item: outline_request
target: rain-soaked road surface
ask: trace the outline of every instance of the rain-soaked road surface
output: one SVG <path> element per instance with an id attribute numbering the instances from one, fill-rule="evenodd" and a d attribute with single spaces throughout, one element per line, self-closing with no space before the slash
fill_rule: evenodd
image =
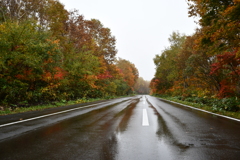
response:
<path id="1" fill-rule="evenodd" d="M 0 116 L 0 158 L 2 160 L 8 159 L 11 160 L 70 160 L 74 159 L 93 160 L 103 159 L 132 160 L 222 160 L 236 160 L 240 158 L 240 123 L 235 121 L 215 116 L 163 101 L 151 96 L 136 96 L 134 97 L 122 98 L 96 103 L 85 104 L 86 107 L 67 112 L 34 120 L 6 126 L 1 125 L 14 121 L 24 120 L 30 118 L 53 113 L 62 110 L 67 110 L 73 108 L 81 107 L 83 105 L 78 105 L 29 113 L 7 116 Z"/>

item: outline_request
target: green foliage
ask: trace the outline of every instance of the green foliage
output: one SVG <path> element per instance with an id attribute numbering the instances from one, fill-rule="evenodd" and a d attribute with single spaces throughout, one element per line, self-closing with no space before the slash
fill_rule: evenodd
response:
<path id="1" fill-rule="evenodd" d="M 130 87 L 132 91 L 133 89 L 133 88 L 138 78 L 139 74 L 137 69 L 134 64 L 127 60 L 119 58 L 118 62 L 117 60 L 116 63 L 117 67 L 119 68 L 121 73 L 122 73 L 124 79 L 127 83 L 129 87 Z"/>
<path id="2" fill-rule="evenodd" d="M 15 105 L 15 107 L 11 106 L 7 108 L 0 108 L 0 115 L 5 115 L 19 113 L 31 111 L 41 110 L 49 108 L 54 108 L 69 105 L 81 103 L 85 103 L 97 101 L 102 100 L 104 100 L 99 98 L 94 99 L 90 98 L 81 98 L 83 99 L 79 99 L 76 101 L 66 101 L 64 100 L 57 102 L 46 103 L 38 105 L 32 105 L 27 107 L 23 107 L 18 105 Z M 26 103 L 25 101 L 24 103 Z"/>
<path id="3" fill-rule="evenodd" d="M 122 79 L 116 79 L 114 82 L 116 85 L 117 86 L 116 91 L 116 95 L 118 96 L 127 95 L 127 93 L 130 89 L 130 88 L 127 83 L 127 82 Z"/>
<path id="4" fill-rule="evenodd" d="M 5 22 L 0 25 L 0 48 L 1 52 L 0 61 L 0 81 L 2 82 L 0 86 L 1 88 L 0 95 L 2 100 L 6 102 L 17 103 L 26 100 L 33 100 L 36 98 L 40 98 L 35 94 L 36 90 L 40 92 L 42 88 L 47 86 L 47 84 L 43 78 L 44 74 L 47 73 L 54 74 L 55 72 L 54 67 L 59 66 L 60 54 L 59 56 L 60 51 L 59 51 L 57 42 L 51 39 L 48 33 L 35 30 L 37 26 L 31 21 L 27 21 L 19 24 L 14 22 Z"/>
<path id="5" fill-rule="evenodd" d="M 155 76 L 152 80 L 150 85 L 151 89 L 151 93 L 164 94 L 168 94 L 172 96 L 180 96 L 184 99 L 193 95 L 200 97 L 210 97 L 227 98 L 236 97 L 240 98 L 240 63 L 239 59 L 240 47 L 238 32 L 239 34 L 239 21 L 240 9 L 239 11 L 240 2 L 231 0 L 222 2 L 223 1 L 189 0 L 189 16 L 199 16 L 199 22 L 200 28 L 192 35 L 187 37 L 181 36 L 175 32 L 169 37 L 170 47 L 164 50 L 161 55 L 156 55 L 154 62 L 156 66 L 156 71 Z M 234 111 L 236 108 L 229 105 L 229 107 L 219 107 L 224 110 L 227 108 Z M 189 98 L 187 98 L 191 101 L 196 101 Z"/>
<path id="6" fill-rule="evenodd" d="M 236 112 L 240 110 L 240 100 L 235 97 L 219 99 L 208 98 L 196 97 L 189 97 L 185 98 L 181 97 L 175 97 L 178 99 L 184 101 L 195 103 L 203 105 L 206 105 L 212 107 L 214 111 L 229 111 Z"/>
<path id="7" fill-rule="evenodd" d="M 177 32 L 173 32 L 169 39 L 170 44 L 171 44 L 169 48 L 167 48 L 162 52 L 160 56 L 158 55 L 154 58 L 154 62 L 156 66 L 155 80 L 158 80 L 154 82 L 158 83 L 155 85 L 157 90 L 162 93 L 166 93 L 168 89 L 169 89 L 174 85 L 174 81 L 181 75 L 177 67 L 176 62 L 177 64 L 177 59 L 176 57 L 178 56 L 186 37 L 185 35 L 181 35 L 181 34 Z"/>
<path id="8" fill-rule="evenodd" d="M 230 98 L 224 98 L 220 100 L 216 100 L 211 103 L 210 103 L 212 107 L 216 108 L 214 109 L 223 110 L 236 112 L 240 110 L 240 100 L 236 99 L 238 98 L 232 97 Z"/>
<path id="9" fill-rule="evenodd" d="M 100 21 L 95 19 L 89 20 L 85 20 L 83 16 L 79 15 L 77 11 L 72 11 L 68 12 L 60 2 L 56 0 L 40 0 L 32 1 L 24 0 L 20 1 L 10 0 L 3 0 L 0 4 L 0 100 L 0 104 L 6 108 L 10 106 L 13 108 L 24 107 L 29 107 L 34 104 L 43 104 L 48 102 L 57 103 L 65 103 L 71 100 L 79 102 L 87 102 L 92 98 L 121 96 L 133 92 L 133 87 L 138 77 L 138 71 L 132 63 L 125 60 L 126 64 L 120 67 L 114 62 L 117 51 L 115 46 L 116 42 L 115 37 L 111 35 L 111 30 L 105 27 Z"/>
<path id="10" fill-rule="evenodd" d="M 196 103 L 189 99 L 191 101 L 182 100 L 182 97 L 178 96 L 179 97 L 170 97 L 166 95 L 158 95 L 157 97 L 176 102 L 190 106 L 198 108 L 212 112 L 223 115 L 240 119 L 240 111 L 239 113 L 240 107 L 240 102 L 238 99 L 234 98 L 227 98 L 224 100 L 212 98 L 208 98 L 203 100 L 203 101 L 207 101 L 206 104 L 200 103 Z M 235 109 L 231 109 L 227 108 L 227 106 L 231 106 L 232 102 L 234 105 L 232 105 L 236 107 Z M 197 97 L 192 97 L 192 99 L 195 99 Z M 226 101 L 230 102 L 227 105 Z M 199 98 L 202 99 L 204 98 Z M 200 101 L 202 101 L 201 99 Z"/>

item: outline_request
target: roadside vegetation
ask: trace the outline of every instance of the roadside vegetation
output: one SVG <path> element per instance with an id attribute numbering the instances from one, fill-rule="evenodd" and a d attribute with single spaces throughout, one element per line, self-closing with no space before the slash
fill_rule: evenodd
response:
<path id="1" fill-rule="evenodd" d="M 34 110 L 40 108 L 45 108 L 67 104 L 87 102 L 89 101 L 133 94 L 135 85 L 138 79 L 138 71 L 134 64 L 125 59 L 117 58 L 116 39 L 112 34 L 110 29 L 106 27 L 97 19 L 86 20 L 77 10 L 67 11 L 61 3 L 57 0 L 36 0 L 32 1 L 26 0 L 2 0 L 0 3 L 0 112 L 4 114 L 6 112 L 10 113 L 19 112 L 26 110 Z"/>
<path id="2" fill-rule="evenodd" d="M 187 36 L 178 32 L 173 32 L 169 38 L 170 46 L 163 50 L 161 54 L 157 55 L 154 59 L 156 67 L 155 77 L 151 81 L 150 86 L 151 90 L 151 94 L 156 95 L 172 100 L 202 108 L 207 110 L 239 118 L 240 104 L 240 45 L 239 41 L 240 25 L 239 21 L 240 17 L 240 1 L 234 0 L 218 1 L 212 0 L 208 1 L 204 0 L 188 0 L 190 17 L 197 17 L 199 27 L 194 34 Z"/>
<path id="3" fill-rule="evenodd" d="M 20 113 L 33 111 L 37 111 L 46 109 L 60 107 L 69 105 L 85 103 L 94 102 L 105 100 L 113 99 L 123 97 L 128 97 L 126 96 L 106 96 L 108 97 L 96 98 L 85 98 L 87 97 L 80 98 L 76 100 L 64 101 L 66 100 L 52 102 L 50 103 L 41 104 L 37 105 L 31 105 L 23 107 L 15 106 L 6 107 L 6 108 L 1 107 L 0 110 L 0 115 L 6 115 Z M 132 95 L 127 95 L 130 96 L 134 96 L 134 94 L 130 94 Z"/>
<path id="4" fill-rule="evenodd" d="M 234 98 L 226 98 L 220 99 L 208 98 L 192 97 L 184 98 L 180 96 L 172 97 L 174 96 L 160 95 L 152 95 L 156 97 L 157 97 L 171 101 L 178 102 L 178 103 L 190 106 L 204 110 L 222 115 L 223 115 L 235 118 L 240 119 L 240 113 L 239 111 L 240 101 Z"/>

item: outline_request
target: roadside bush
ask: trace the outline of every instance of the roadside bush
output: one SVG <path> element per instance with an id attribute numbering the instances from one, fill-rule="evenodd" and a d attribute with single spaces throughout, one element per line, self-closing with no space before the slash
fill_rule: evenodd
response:
<path id="1" fill-rule="evenodd" d="M 177 98 L 175 99 L 182 100 L 182 97 L 180 96 L 178 96 L 174 98 Z"/>
<path id="2" fill-rule="evenodd" d="M 41 88 L 47 87 L 49 79 L 55 73 L 54 68 L 60 66 L 60 50 L 58 46 L 58 41 L 52 39 L 50 33 L 36 30 L 37 26 L 36 22 L 32 21 L 21 22 L 23 23 L 13 22 L 5 22 L 0 24 L 0 48 L 1 52 L 0 63 L 0 104 L 7 105 L 12 105 L 10 104 L 18 105 L 27 100 L 29 102 L 34 101 L 39 98 L 42 99 L 38 94 L 35 98 L 35 94 L 29 94 L 31 93 L 40 92 Z"/>
<path id="3" fill-rule="evenodd" d="M 222 104 L 221 108 L 222 106 L 224 110 L 228 111 L 232 111 L 234 112 L 239 111 L 240 107 L 240 101 L 237 99 L 233 97 L 231 98 L 223 98 L 221 101 Z"/>
<path id="4" fill-rule="evenodd" d="M 240 110 L 240 100 L 237 99 L 233 97 L 229 98 L 218 99 L 214 99 L 198 97 L 187 97 L 183 99 L 183 97 L 179 96 L 180 97 L 175 97 L 176 99 L 193 103 L 203 104 L 209 106 L 210 106 L 216 111 L 223 111 L 221 110 L 236 112 Z"/>
<path id="5" fill-rule="evenodd" d="M 193 97 L 188 97 L 184 99 L 184 101 L 191 102 L 195 102 Z"/>

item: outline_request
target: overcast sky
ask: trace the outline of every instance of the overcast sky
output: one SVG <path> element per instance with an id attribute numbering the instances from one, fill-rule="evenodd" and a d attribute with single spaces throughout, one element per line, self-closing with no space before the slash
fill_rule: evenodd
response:
<path id="1" fill-rule="evenodd" d="M 96 19 L 100 20 L 104 27 L 110 28 L 112 33 L 116 38 L 117 42 L 116 47 L 118 51 L 117 57 L 120 57 L 134 63 L 139 72 L 139 75 L 145 79 L 150 81 L 154 77 L 155 71 L 155 66 L 153 60 L 156 54 L 160 54 L 165 48 L 169 46 L 168 39 L 174 30 L 189 35 L 193 34 L 197 26 L 194 22 L 195 19 L 188 17 L 188 11 L 187 0 L 60 0 L 67 10 L 78 9 L 80 14 L 84 15 L 85 19 Z"/>

